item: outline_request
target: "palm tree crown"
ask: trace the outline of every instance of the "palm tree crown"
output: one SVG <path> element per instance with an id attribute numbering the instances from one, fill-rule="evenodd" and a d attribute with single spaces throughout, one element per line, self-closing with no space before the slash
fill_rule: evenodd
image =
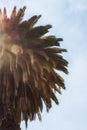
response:
<path id="1" fill-rule="evenodd" d="M 26 124 L 27 124 L 28 119 L 33 120 L 35 119 L 36 113 L 38 116 L 40 120 L 41 118 L 40 112 L 41 114 L 43 107 L 43 102 L 45 103 L 47 110 L 48 111 L 52 106 L 52 99 L 57 104 L 58 104 L 58 100 L 55 95 L 55 91 L 56 91 L 61 94 L 61 88 L 65 89 L 64 80 L 57 72 L 62 71 L 67 74 L 68 73 L 67 68 L 67 66 L 68 62 L 63 58 L 61 54 L 62 52 L 66 52 L 68 50 L 60 48 L 60 43 L 58 43 L 64 39 L 60 38 L 56 38 L 55 36 L 51 35 L 45 35 L 52 26 L 51 25 L 39 26 L 34 26 L 35 24 L 41 16 L 42 15 L 36 16 L 36 15 L 32 17 L 28 20 L 22 21 L 22 19 L 24 15 L 25 7 L 21 9 L 17 12 L 15 6 L 9 19 L 7 16 L 6 9 L 4 9 L 3 14 L 1 10 L 0 11 L 0 123 L 1 125 L 4 120 L 10 119 L 8 120 L 13 119 L 16 123 L 20 123 L 21 119 L 25 120 Z"/>

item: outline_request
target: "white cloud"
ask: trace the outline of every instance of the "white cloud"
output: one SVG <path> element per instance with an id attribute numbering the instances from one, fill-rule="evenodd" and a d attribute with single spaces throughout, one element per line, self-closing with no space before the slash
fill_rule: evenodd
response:
<path id="1" fill-rule="evenodd" d="M 70 10 L 75 13 L 82 12 L 87 10 L 87 1 L 85 0 L 69 0 L 70 6 Z"/>
<path id="2" fill-rule="evenodd" d="M 82 54 L 75 58 L 73 62 L 70 66 L 70 73 L 68 81 L 67 81 L 70 86 L 71 86 L 72 92 L 71 91 L 72 95 L 72 101 L 75 102 L 75 105 L 79 105 L 77 104 L 82 105 L 80 103 L 84 102 L 83 103 L 87 100 L 85 100 L 86 96 L 87 86 L 86 88 L 87 76 L 87 63 L 86 56 L 83 56 Z"/>

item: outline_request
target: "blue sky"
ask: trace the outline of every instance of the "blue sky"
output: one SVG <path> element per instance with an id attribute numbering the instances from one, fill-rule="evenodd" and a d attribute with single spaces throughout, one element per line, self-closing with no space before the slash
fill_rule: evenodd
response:
<path id="1" fill-rule="evenodd" d="M 63 37 L 64 41 L 61 44 L 62 47 L 67 48 L 68 52 L 67 54 L 64 54 L 64 56 L 69 62 L 69 74 L 68 76 L 64 75 L 66 86 L 66 91 L 62 91 L 62 95 L 63 96 L 59 95 L 58 96 L 60 102 L 59 106 L 56 106 L 53 102 L 53 107 L 48 114 L 44 110 L 42 114 L 42 123 L 37 120 L 33 121 L 34 122 L 29 122 L 29 126 L 28 129 L 31 130 L 37 130 L 35 129 L 42 130 L 48 130 L 46 129 L 53 130 L 87 130 L 87 84 L 86 86 L 87 78 L 87 28 L 87 0 L 43 0 L 45 1 L 39 0 L 11 0 L 9 3 L 9 0 L 0 0 L 0 8 L 7 7 L 8 9 L 8 13 L 10 16 L 10 13 L 15 4 L 18 8 L 23 6 L 26 5 L 27 7 L 25 17 L 26 19 L 30 17 L 35 14 L 42 14 L 42 17 L 38 23 L 39 24 L 47 24 L 49 23 L 53 25 L 53 27 L 50 31 L 50 33 L 55 35 L 58 37 Z M 24 130 L 25 129 L 24 122 L 22 122 L 21 126 L 22 130 Z"/>

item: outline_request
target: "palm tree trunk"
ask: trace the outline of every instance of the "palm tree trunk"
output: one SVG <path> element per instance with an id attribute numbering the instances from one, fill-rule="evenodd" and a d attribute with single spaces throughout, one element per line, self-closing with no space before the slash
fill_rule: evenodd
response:
<path id="1" fill-rule="evenodd" d="M 20 128 L 20 124 L 16 124 L 14 120 L 12 119 L 5 119 L 4 121 L 3 119 L 1 126 L 0 125 L 0 130 L 22 130 Z"/>

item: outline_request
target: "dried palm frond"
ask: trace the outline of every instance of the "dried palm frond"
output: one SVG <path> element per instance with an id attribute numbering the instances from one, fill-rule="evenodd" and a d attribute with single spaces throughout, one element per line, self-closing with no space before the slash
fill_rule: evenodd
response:
<path id="1" fill-rule="evenodd" d="M 68 50 L 60 48 L 60 44 L 61 38 L 57 38 L 54 36 L 44 36 L 48 31 L 51 27 L 51 25 L 41 26 L 34 27 L 35 24 L 41 16 L 42 15 L 36 16 L 34 16 L 28 20 L 24 21 L 22 21 L 22 19 L 24 15 L 25 7 L 21 9 L 17 12 L 15 6 L 9 19 L 7 16 L 6 9 L 4 9 L 3 14 L 1 10 L 0 11 L 0 122 L 1 124 L 3 120 L 9 119 L 13 119 L 16 123 L 20 123 L 21 119 L 25 120 L 26 124 L 27 124 L 28 119 L 33 120 L 35 119 L 36 115 L 37 114 L 40 120 L 41 118 L 40 112 L 41 114 L 43 107 L 43 102 L 45 103 L 47 110 L 48 111 L 52 106 L 52 100 L 57 104 L 58 104 L 58 100 L 55 94 L 54 90 L 58 92 L 59 93 L 61 93 L 61 88 L 65 89 L 64 80 L 55 70 L 62 71 L 67 74 L 68 73 L 67 69 L 67 65 L 68 63 L 61 55 L 62 52 L 66 52 Z"/>

